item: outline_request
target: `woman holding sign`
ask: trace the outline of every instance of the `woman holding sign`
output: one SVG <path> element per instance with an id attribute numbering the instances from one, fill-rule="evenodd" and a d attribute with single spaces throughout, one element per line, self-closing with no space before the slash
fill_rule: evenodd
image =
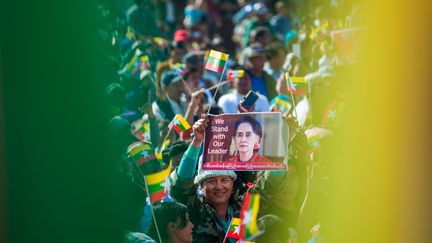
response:
<path id="1" fill-rule="evenodd" d="M 271 162 L 269 159 L 263 156 L 258 153 L 262 136 L 262 128 L 259 122 L 253 118 L 249 116 L 243 116 L 238 120 L 234 123 L 235 131 L 233 135 L 236 149 L 233 155 L 229 158 L 229 162 Z"/>

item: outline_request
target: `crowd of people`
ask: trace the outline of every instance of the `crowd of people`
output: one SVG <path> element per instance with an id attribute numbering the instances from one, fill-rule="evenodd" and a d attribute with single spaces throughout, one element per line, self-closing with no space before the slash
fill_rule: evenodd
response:
<path id="1" fill-rule="evenodd" d="M 107 119 L 111 128 L 112 139 L 117 144 L 119 165 L 131 187 L 131 199 L 137 210 L 126 210 L 132 216 L 129 228 L 124 229 L 127 242 L 238 242 L 227 236 L 233 217 L 239 217 L 245 193 L 252 192 L 261 196 L 257 223 L 261 233 L 251 240 L 255 242 L 325 242 L 325 224 L 316 205 L 326 201 L 331 194 L 325 186 L 330 177 L 325 171 L 329 165 L 325 153 L 337 133 L 335 129 L 343 117 L 343 110 L 349 98 L 340 77 L 337 47 L 330 31 L 347 28 L 347 18 L 353 19 L 350 12 L 343 15 L 337 0 L 319 5 L 314 1 L 195 0 L 181 1 L 166 0 L 162 1 L 136 0 L 131 4 L 113 2 L 102 4 L 99 9 L 104 26 L 99 33 L 107 46 L 106 56 L 112 65 L 107 66 L 106 94 L 110 102 L 107 106 Z M 208 123 L 208 115 L 245 112 L 281 112 L 290 129 L 288 163 L 288 171 L 253 171 L 203 170 L 200 166 L 203 142 Z M 154 201 L 150 195 L 149 180 L 143 177 L 169 169 L 169 183 L 161 200 Z M 230 55 L 220 73 L 204 69 L 210 49 Z M 170 124 L 179 113 L 191 127 L 175 134 Z M 236 129 L 251 130 L 251 139 L 260 140 L 260 127 L 256 128 L 250 120 L 237 125 Z M 240 101 L 251 89 L 259 96 L 253 106 L 243 108 Z M 144 150 L 150 153 L 140 161 L 134 158 L 137 144 L 150 148 Z M 292 78 L 301 78 L 307 85 L 305 92 L 296 92 L 295 82 Z M 240 150 L 234 159 L 240 161 L 255 154 Z M 243 70 L 241 78 L 228 78 L 229 71 Z"/>

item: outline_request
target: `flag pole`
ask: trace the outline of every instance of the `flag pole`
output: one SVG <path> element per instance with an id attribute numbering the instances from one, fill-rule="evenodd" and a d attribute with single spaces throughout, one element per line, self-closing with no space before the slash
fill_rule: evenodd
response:
<path id="1" fill-rule="evenodd" d="M 287 88 L 290 93 L 293 105 L 293 109 L 295 114 L 298 125 L 300 126 L 299 118 L 296 110 L 296 106 L 294 97 L 291 86 L 291 80 L 286 76 L 290 76 L 289 75 L 285 75 L 285 77 L 287 84 Z"/>
<path id="2" fill-rule="evenodd" d="M 219 80 L 214 94 L 210 104 L 207 112 L 205 113 L 208 115 L 212 106 L 213 102 L 214 103 L 216 95 L 217 95 L 218 90 L 221 85 L 220 84 L 222 80 L 225 69 L 227 62 L 225 62 L 224 67 L 222 71 L 221 76 Z M 228 54 L 227 61 L 229 57 L 229 56 Z"/>
<path id="3" fill-rule="evenodd" d="M 153 207 L 153 203 L 151 201 L 149 193 L 147 193 L 150 200 L 150 206 L 152 214 L 152 216 L 155 226 L 159 241 L 160 242 L 162 243 L 161 237 L 159 231 L 158 226 L 154 212 Z M 146 177 L 144 177 L 145 184 L 146 186 L 147 192 L 149 192 Z"/>
<path id="4" fill-rule="evenodd" d="M 141 171 L 139 167 L 136 165 L 135 161 L 132 161 L 133 167 L 136 174 L 137 172 L 139 179 L 139 180 L 142 184 L 144 187 L 143 189 L 147 190 L 146 185 L 144 181 L 144 176 Z"/>
<path id="5" fill-rule="evenodd" d="M 222 243 L 226 243 L 225 242 L 227 238 L 228 233 L 229 233 L 232 222 L 234 218 L 232 216 L 230 223 L 229 223 L 227 232 L 226 232 Z"/>
<path id="6" fill-rule="evenodd" d="M 218 87 L 223 85 L 229 82 L 229 80 L 226 80 L 218 84 L 212 86 L 204 90 L 209 91 L 210 91 L 217 88 Z"/>

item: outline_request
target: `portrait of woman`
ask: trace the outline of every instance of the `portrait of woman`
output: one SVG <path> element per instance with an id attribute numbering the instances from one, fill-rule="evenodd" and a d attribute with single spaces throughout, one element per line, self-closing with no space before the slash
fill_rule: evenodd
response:
<path id="1" fill-rule="evenodd" d="M 235 152 L 230 157 L 228 162 L 272 162 L 269 159 L 259 154 L 258 151 L 261 145 L 261 139 L 263 134 L 261 124 L 256 120 L 250 116 L 243 116 L 234 123 L 234 131 L 233 138 L 235 145 Z"/>

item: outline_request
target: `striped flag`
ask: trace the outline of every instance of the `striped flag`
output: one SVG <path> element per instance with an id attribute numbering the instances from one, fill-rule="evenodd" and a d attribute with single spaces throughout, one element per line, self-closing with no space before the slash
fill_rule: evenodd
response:
<path id="1" fill-rule="evenodd" d="M 303 96 L 308 92 L 308 83 L 305 77 L 289 77 L 288 73 L 286 73 L 285 76 L 288 88 L 288 92 L 292 92 L 294 94 L 299 94 Z"/>
<path id="2" fill-rule="evenodd" d="M 338 120 L 337 118 L 340 112 L 344 110 L 345 104 L 345 102 L 341 101 L 332 101 L 328 106 L 325 111 L 322 118 L 322 125 L 326 127 L 333 127 L 337 125 Z"/>
<path id="3" fill-rule="evenodd" d="M 241 221 L 240 228 L 240 240 L 246 240 L 250 238 L 256 234 L 260 232 L 256 221 L 259 209 L 260 196 L 259 194 L 255 194 L 247 193 L 245 196 L 241 209 L 240 216 Z"/>
<path id="4" fill-rule="evenodd" d="M 270 111 L 272 111 L 284 113 L 289 112 L 292 107 L 290 99 L 289 100 L 288 96 L 282 94 L 278 94 L 275 98 L 274 97 L 270 103 L 270 108 L 269 106 Z"/>
<path id="5" fill-rule="evenodd" d="M 227 234 L 227 238 L 241 239 L 240 238 L 240 225 L 241 221 L 240 218 L 236 218 L 234 217 L 231 222 L 228 233 Z"/>
<path id="6" fill-rule="evenodd" d="M 150 68 L 149 56 L 145 55 L 141 55 L 144 54 L 138 49 L 137 49 L 134 55 L 128 63 L 124 66 L 122 70 L 119 71 L 119 74 L 128 77 L 133 77 L 140 78 L 140 76 L 141 72 Z"/>
<path id="7" fill-rule="evenodd" d="M 172 128 L 179 134 L 182 132 L 184 132 L 190 129 L 191 127 L 187 121 L 184 118 L 181 114 L 177 114 L 169 125 L 169 128 L 173 127 Z"/>
<path id="8" fill-rule="evenodd" d="M 229 55 L 228 54 L 212 50 L 211 50 L 209 54 L 209 56 L 207 62 L 205 66 L 205 69 L 216 72 L 221 73 L 223 72 L 225 65 Z"/>
<path id="9" fill-rule="evenodd" d="M 130 145 L 129 146 L 127 151 L 129 156 L 140 168 L 144 175 L 149 174 L 150 174 L 160 170 L 161 168 L 161 163 L 158 158 L 158 155 L 157 155 L 149 142 L 135 142 Z"/>
<path id="10" fill-rule="evenodd" d="M 150 125 L 149 125 L 148 121 L 143 121 L 139 128 L 134 133 L 135 137 L 136 137 L 142 141 L 150 141 Z"/>
<path id="11" fill-rule="evenodd" d="M 168 195 L 170 184 L 169 177 L 171 170 L 171 165 L 165 169 L 156 173 L 145 176 L 147 185 L 148 193 L 148 194 L 150 198 L 150 202 L 153 203 L 160 201 L 167 195 Z"/>
<path id="12" fill-rule="evenodd" d="M 227 80 L 231 80 L 238 79 L 244 76 L 244 70 L 230 70 L 228 73 Z"/>
<path id="13" fill-rule="evenodd" d="M 150 64 L 149 59 L 147 55 L 144 55 L 140 57 L 140 61 L 139 66 L 140 70 L 148 69 L 150 66 Z"/>

